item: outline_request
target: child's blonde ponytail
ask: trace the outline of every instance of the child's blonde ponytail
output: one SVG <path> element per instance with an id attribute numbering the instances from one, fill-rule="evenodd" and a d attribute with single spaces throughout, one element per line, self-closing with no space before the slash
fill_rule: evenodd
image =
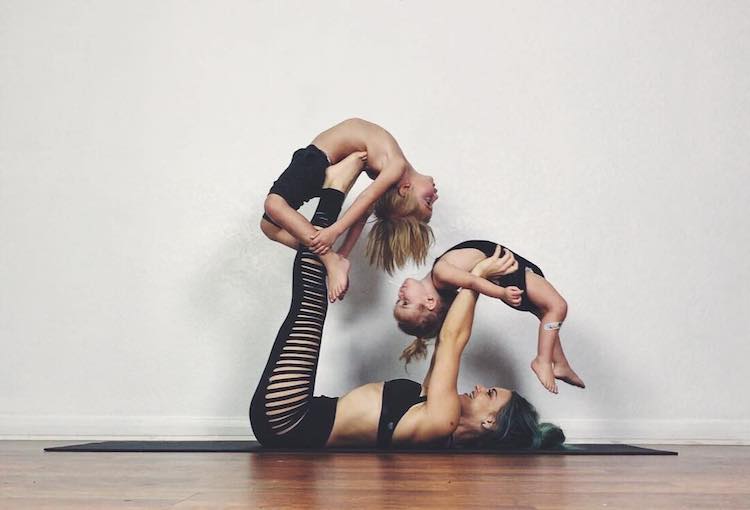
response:
<path id="1" fill-rule="evenodd" d="M 424 359 L 427 355 L 428 345 L 425 338 L 417 337 L 403 351 L 399 359 L 404 361 L 407 365 L 414 359 Z"/>

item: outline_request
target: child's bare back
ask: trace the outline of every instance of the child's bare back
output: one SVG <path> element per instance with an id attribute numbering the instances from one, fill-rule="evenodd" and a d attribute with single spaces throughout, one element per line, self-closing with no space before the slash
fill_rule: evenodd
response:
<path id="1" fill-rule="evenodd" d="M 352 118 L 339 123 L 317 135 L 311 143 L 327 154 L 332 164 L 339 162 L 351 153 L 362 151 L 367 152 L 368 162 L 367 167 L 375 172 L 369 174 L 373 178 L 385 168 L 397 162 L 411 167 L 396 140 L 388 131 L 378 125 L 359 118 Z"/>

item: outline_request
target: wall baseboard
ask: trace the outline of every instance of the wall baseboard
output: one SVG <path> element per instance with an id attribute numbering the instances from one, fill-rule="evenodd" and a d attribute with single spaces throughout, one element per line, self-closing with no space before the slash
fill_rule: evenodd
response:
<path id="1" fill-rule="evenodd" d="M 247 417 L 137 416 L 110 416 L 0 415 L 0 440 L 114 440 L 118 439 L 187 440 L 249 440 L 254 438 Z M 549 419 L 562 427 L 570 443 L 606 443 L 669 444 L 721 444 L 750 445 L 750 420 L 657 420 L 577 419 Z"/>
<path id="2" fill-rule="evenodd" d="M 37 439 L 42 437 L 57 438 L 173 438 L 181 437 L 200 438 L 210 437 L 244 439 L 253 437 L 248 418 L 179 416 L 130 416 L 74 415 L 0 415 L 0 439 Z"/>
<path id="3" fill-rule="evenodd" d="M 564 430 L 568 441 L 581 443 L 592 442 L 622 442 L 644 444 L 721 444 L 750 445 L 750 420 L 712 420 L 678 419 L 663 420 L 639 419 L 551 419 L 550 422 L 557 424 Z"/>

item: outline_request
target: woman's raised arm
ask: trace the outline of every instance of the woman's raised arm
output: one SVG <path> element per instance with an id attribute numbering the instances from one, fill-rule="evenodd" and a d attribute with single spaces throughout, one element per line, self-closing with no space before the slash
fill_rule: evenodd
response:
<path id="1" fill-rule="evenodd" d="M 470 339 L 478 293 L 471 289 L 465 288 L 460 291 L 450 307 L 440 331 L 428 373 L 424 383 L 427 400 L 425 406 L 425 416 L 416 432 L 415 442 L 430 442 L 453 433 L 458 424 L 460 413 L 460 405 L 457 389 L 457 382 L 461 356 L 465 347 Z M 496 273 L 500 268 L 507 269 L 508 261 L 506 257 L 500 258 L 500 250 L 496 249 L 494 255 L 481 261 L 472 269 L 471 274 L 484 278 L 488 275 Z"/>
<path id="2" fill-rule="evenodd" d="M 427 391 L 427 401 L 425 405 L 425 416 L 416 431 L 415 442 L 430 442 L 449 435 L 456 429 L 460 415 L 460 405 L 457 392 L 457 381 L 461 355 L 470 338 L 476 302 L 478 295 L 475 291 L 464 289 L 459 292 L 448 313 L 441 329 L 432 362 Z"/>
<path id="3" fill-rule="evenodd" d="M 478 262 L 470 272 L 461 270 L 456 267 L 456 271 L 460 271 L 466 275 L 465 278 L 467 282 L 474 279 L 484 281 L 492 285 L 487 279 L 504 275 L 518 270 L 518 264 L 510 250 L 505 250 L 505 254 L 501 257 L 501 248 L 498 244 L 493 255 Z M 429 369 L 424 379 L 422 386 L 423 388 L 422 393 L 427 395 L 433 370 L 435 366 L 435 360 L 440 339 L 443 334 L 442 330 L 435 343 L 435 350 L 432 357 Z M 481 289 L 473 285 L 469 285 L 453 281 L 448 283 L 455 286 L 469 289 L 479 293 L 483 293 Z M 440 260 L 433 271 L 437 269 L 446 263 Z"/>

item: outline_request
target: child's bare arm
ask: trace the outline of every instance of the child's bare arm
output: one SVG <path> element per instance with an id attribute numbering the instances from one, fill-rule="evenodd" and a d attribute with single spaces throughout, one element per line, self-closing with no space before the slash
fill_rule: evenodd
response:
<path id="1" fill-rule="evenodd" d="M 438 261 L 433 270 L 433 277 L 440 285 L 461 288 L 467 288 L 490 297 L 501 299 L 512 306 L 519 306 L 521 290 L 516 287 L 502 287 L 491 282 L 487 278 L 500 276 L 514 272 L 519 268 L 511 251 L 505 249 L 505 254 L 500 258 L 501 247 L 497 246 L 494 255 L 479 262 L 471 272 L 462 269 L 443 260 Z"/>
<path id="2" fill-rule="evenodd" d="M 505 289 L 480 276 L 471 273 L 458 267 L 441 260 L 437 263 L 433 269 L 433 276 L 437 282 L 445 286 L 470 289 L 487 296 L 495 298 L 503 298 L 505 295 Z"/>
<path id="3" fill-rule="evenodd" d="M 310 249 L 317 254 L 330 247 L 341 234 L 372 208 L 377 200 L 392 186 L 398 183 L 408 167 L 408 163 L 403 159 L 397 159 L 388 164 L 379 174 L 375 180 L 363 190 L 343 215 L 332 225 L 319 231 L 311 237 Z"/>
<path id="4" fill-rule="evenodd" d="M 474 281 L 474 285 L 473 290 L 489 297 L 500 299 L 511 306 L 518 307 L 521 303 L 521 296 L 524 291 L 515 286 L 503 287 L 481 277 L 479 279 Z"/>
<path id="5" fill-rule="evenodd" d="M 473 285 L 471 288 L 480 294 L 499 299 L 512 306 L 516 307 L 521 304 L 521 295 L 524 291 L 515 286 L 503 287 L 481 277 L 479 277 L 472 281 Z"/>
<path id="6" fill-rule="evenodd" d="M 473 289 L 473 281 L 479 277 L 473 275 L 469 272 L 458 267 L 443 260 L 439 260 L 434 266 L 432 270 L 434 280 L 442 287 L 467 288 Z"/>
<path id="7" fill-rule="evenodd" d="M 339 255 L 348 258 L 351 251 L 356 244 L 364 228 L 366 222 L 371 213 L 369 212 L 359 218 L 356 223 L 349 228 L 343 243 L 338 251 Z"/>

